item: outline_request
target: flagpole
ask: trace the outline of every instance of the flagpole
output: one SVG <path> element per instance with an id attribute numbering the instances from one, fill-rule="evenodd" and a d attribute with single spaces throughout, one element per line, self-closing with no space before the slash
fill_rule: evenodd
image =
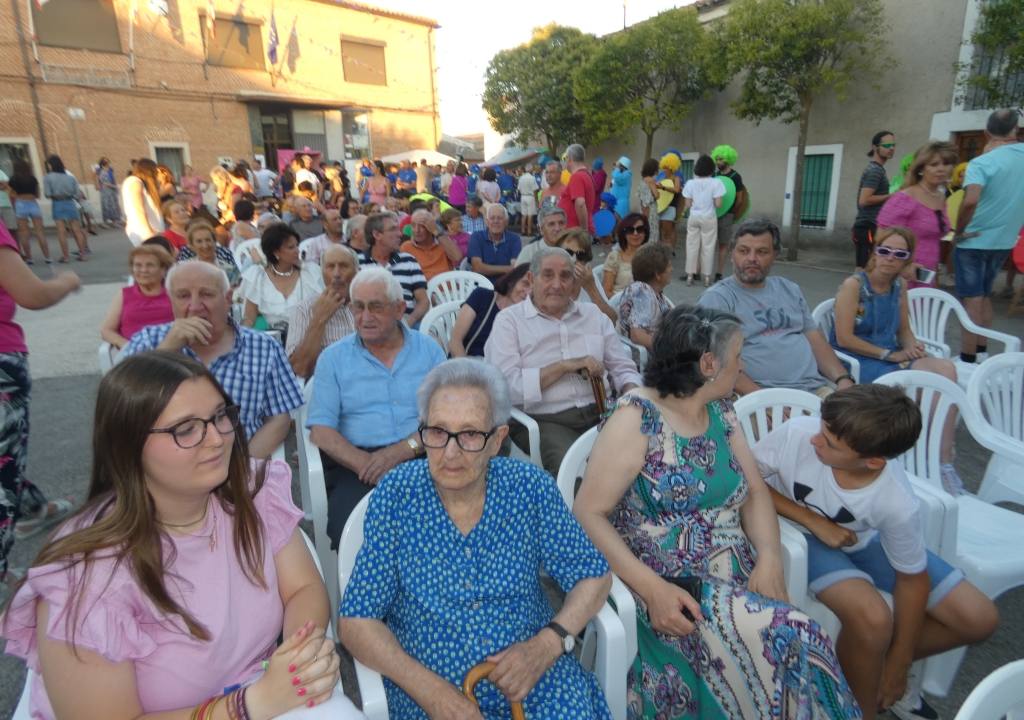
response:
<path id="1" fill-rule="evenodd" d="M 34 25 L 34 17 L 33 17 L 31 4 L 32 0 L 27 0 L 28 18 L 27 16 L 28 21 L 32 52 L 32 56 L 36 63 L 39 63 L 38 48 L 36 41 L 36 37 Z M 42 3 L 40 3 L 41 8 Z"/>
<path id="2" fill-rule="evenodd" d="M 48 142 L 41 112 L 37 89 L 37 81 L 30 60 L 25 38 L 25 29 L 21 16 L 21 9 L 19 0 L 11 0 L 19 47 L 26 79 L 29 86 L 30 95 L 41 146 L 45 157 L 49 155 Z M 28 18 L 28 23 L 32 33 L 33 50 L 35 48 L 34 27 L 32 16 L 31 0 L 27 0 Z"/>
<path id="3" fill-rule="evenodd" d="M 133 75 L 133 85 L 134 83 L 135 62 L 134 47 L 134 30 L 137 12 L 137 0 L 130 0 L 129 17 L 129 31 L 128 35 L 129 53 L 129 68 Z"/>

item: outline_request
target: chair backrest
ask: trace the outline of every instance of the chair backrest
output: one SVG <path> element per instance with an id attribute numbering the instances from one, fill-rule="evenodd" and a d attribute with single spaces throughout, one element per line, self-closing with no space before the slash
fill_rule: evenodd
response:
<path id="1" fill-rule="evenodd" d="M 943 428 L 949 412 L 955 405 L 970 427 L 974 426 L 966 395 L 956 383 L 936 373 L 911 370 L 902 370 L 883 375 L 874 381 L 879 384 L 901 387 L 910 398 L 914 399 L 921 411 L 923 425 L 921 434 L 916 444 L 899 458 L 907 472 L 929 482 L 934 486 L 941 488 L 940 457 Z"/>
<path id="2" fill-rule="evenodd" d="M 112 369 L 119 351 L 109 342 L 103 341 L 99 344 L 98 353 L 98 363 L 101 376 L 105 374 Z"/>
<path id="3" fill-rule="evenodd" d="M 373 494 L 372 489 L 367 495 L 363 497 L 350 514 L 346 522 L 339 542 L 338 553 L 338 580 L 339 598 L 343 598 L 346 586 L 351 577 L 357 556 L 364 540 L 363 529 L 365 517 L 370 499 Z"/>
<path id="4" fill-rule="evenodd" d="M 602 263 L 592 267 L 592 273 L 598 290 L 605 301 L 610 301 L 604 289 L 603 280 L 604 269 L 603 271 L 604 264 Z"/>
<path id="5" fill-rule="evenodd" d="M 950 358 L 950 347 L 945 341 L 946 329 L 950 314 L 959 303 L 955 297 L 941 290 L 930 288 L 914 288 L 908 291 L 908 307 L 910 324 L 916 338 L 925 345 L 930 354 L 939 357 Z"/>
<path id="6" fill-rule="evenodd" d="M 835 321 L 834 316 L 834 310 L 835 298 L 830 298 L 818 304 L 812 312 L 813 319 L 822 333 L 829 339 L 833 330 Z"/>
<path id="7" fill-rule="evenodd" d="M 746 395 L 738 399 L 734 405 L 737 417 L 747 439 L 751 445 L 785 422 L 789 418 L 804 415 L 820 416 L 821 399 L 812 393 L 800 390 L 781 388 L 765 388 Z"/>
<path id="8" fill-rule="evenodd" d="M 1024 353 L 1016 352 L 996 355 L 988 359 L 977 368 L 971 377 L 967 389 L 968 404 L 995 429 L 1018 441 L 1024 442 Z"/>
<path id="9" fill-rule="evenodd" d="M 1024 660 L 1017 660 L 1001 667 L 989 674 L 973 689 L 958 711 L 955 720 L 997 720 L 1004 717 L 1010 719 L 1024 717 Z"/>
<path id="10" fill-rule="evenodd" d="M 598 428 L 594 427 L 582 434 L 570 447 L 564 456 L 558 470 L 557 484 L 561 494 L 568 507 L 572 508 L 578 479 L 582 478 L 586 468 L 590 453 L 598 435 Z"/>
<path id="11" fill-rule="evenodd" d="M 447 353 L 451 335 L 462 301 L 449 301 L 431 308 L 424 316 L 420 325 L 420 332 L 428 335 L 436 340 Z"/>
<path id="12" fill-rule="evenodd" d="M 493 290 L 493 283 L 483 275 L 471 271 L 455 270 L 438 274 L 428 282 L 427 295 L 432 306 L 455 301 L 462 303 L 476 287 L 484 287 Z"/>

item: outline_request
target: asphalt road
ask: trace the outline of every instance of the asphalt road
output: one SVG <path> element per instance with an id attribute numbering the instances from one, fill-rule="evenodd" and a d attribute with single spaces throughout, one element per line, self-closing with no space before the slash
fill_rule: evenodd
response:
<path id="1" fill-rule="evenodd" d="M 67 497 L 79 503 L 87 493 L 90 458 L 91 417 L 99 378 L 97 360 L 98 328 L 111 298 L 128 274 L 127 258 L 128 242 L 120 232 L 108 231 L 90 239 L 95 255 L 88 261 L 52 267 L 74 270 L 83 278 L 84 289 L 54 308 L 36 312 L 20 310 L 17 319 L 26 328 L 34 384 L 31 411 L 32 430 L 28 466 L 29 477 L 51 497 Z M 948 698 L 932 698 L 943 718 L 952 718 L 969 691 L 989 672 L 1022 655 L 1018 644 L 1024 633 L 1024 590 L 1005 593 L 998 602 L 1002 618 L 1000 628 L 990 640 L 970 649 Z M 838 284 L 849 271 L 852 254 L 848 239 L 837 237 L 817 241 L 812 248 L 802 250 L 800 263 L 778 262 L 774 271 L 799 283 L 812 309 L 814 305 L 833 295 Z M 23 683 L 24 667 L 20 660 L 0 655 L 0 718 L 9 718 Z M 969 488 L 977 488 L 988 456 L 962 429 L 958 439 L 958 466 Z M 11 561 L 16 566 L 29 564 L 42 543 L 41 537 L 15 545 Z M 997 328 L 1021 336 L 1024 332 L 1024 318 L 1005 318 L 1006 300 L 997 301 Z M 703 288 L 686 286 L 678 280 L 666 291 L 675 303 L 695 302 Z M 37 263 L 34 270 L 44 278 L 51 270 Z M 682 273 L 682 251 L 675 265 L 676 276 Z M 955 348 L 956 328 L 949 331 Z"/>

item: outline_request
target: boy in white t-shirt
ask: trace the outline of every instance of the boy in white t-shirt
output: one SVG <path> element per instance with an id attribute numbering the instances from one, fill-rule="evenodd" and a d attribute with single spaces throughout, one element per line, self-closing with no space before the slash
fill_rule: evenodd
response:
<path id="1" fill-rule="evenodd" d="M 900 719 L 939 717 L 915 688 L 908 688 L 908 671 L 913 661 L 985 639 L 994 631 L 999 618 L 994 604 L 957 570 L 925 548 L 919 505 L 901 464 L 888 462 L 915 445 L 923 424 L 918 406 L 898 388 L 867 383 L 840 390 L 823 400 L 820 417 L 795 417 L 768 434 L 752 447 L 761 472 L 770 486 L 778 514 L 804 526 L 808 545 L 808 578 L 811 591 L 840 618 L 842 629 L 835 645 L 841 666 L 866 720 L 876 717 L 876 709 L 889 709 Z M 878 590 L 893 594 L 892 612 Z"/>

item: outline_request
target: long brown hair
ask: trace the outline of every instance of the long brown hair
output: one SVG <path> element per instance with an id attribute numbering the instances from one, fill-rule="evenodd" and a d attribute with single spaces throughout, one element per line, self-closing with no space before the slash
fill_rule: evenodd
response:
<path id="1" fill-rule="evenodd" d="M 159 181 L 157 171 L 158 167 L 156 162 L 148 158 L 140 158 L 134 163 L 131 174 L 140 179 L 143 183 L 148 193 L 151 197 L 156 207 L 160 208 L 161 204 L 159 185 Z"/>
<path id="2" fill-rule="evenodd" d="M 194 638 L 210 640 L 209 632 L 169 595 L 166 583 L 167 568 L 174 562 L 173 543 L 167 558 L 164 553 L 165 530 L 158 524 L 153 500 L 147 489 L 142 454 L 152 427 L 184 381 L 206 378 L 229 404 L 230 398 L 205 366 L 181 354 L 164 351 L 150 351 L 127 358 L 104 377 L 99 386 L 93 430 L 93 460 L 88 498 L 84 506 L 62 526 L 72 530 L 48 542 L 34 561 L 33 568 L 56 563 L 69 575 L 69 595 L 74 598 L 65 618 L 65 631 L 73 646 L 92 561 L 112 559 L 116 566 L 125 562 L 143 592 L 164 615 L 178 615 Z M 251 478 L 247 443 L 241 428 L 235 434 L 226 480 L 212 492 L 228 515 L 233 516 L 233 545 L 245 575 L 255 585 L 267 588 L 263 573 L 264 538 L 252 498 L 263 485 L 263 469 Z"/>

